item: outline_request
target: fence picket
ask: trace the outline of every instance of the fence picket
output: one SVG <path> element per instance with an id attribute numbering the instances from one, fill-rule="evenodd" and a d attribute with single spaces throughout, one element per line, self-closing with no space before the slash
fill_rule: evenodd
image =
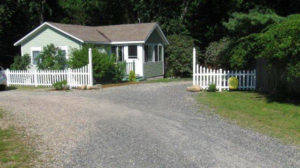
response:
<path id="1" fill-rule="evenodd" d="M 239 80 L 238 89 L 243 90 L 255 90 L 256 74 L 255 70 L 230 71 L 228 70 L 226 71 L 222 69 L 213 69 L 201 66 L 198 64 L 196 64 L 195 71 L 193 74 L 193 79 L 195 79 L 195 84 L 200 86 L 201 88 L 206 89 L 207 89 L 210 84 L 216 84 L 217 89 L 220 91 L 229 89 L 229 83 L 228 81 L 230 77 L 235 77 Z M 78 73 L 81 74 L 83 73 Z"/>
<path id="2" fill-rule="evenodd" d="M 89 52 L 89 64 L 77 69 L 54 70 L 39 70 L 35 69 L 31 70 L 12 70 L 8 69 L 4 71 L 7 77 L 7 85 L 9 86 L 13 85 L 30 86 L 36 86 L 34 87 L 41 86 L 52 86 L 53 83 L 64 80 L 67 80 L 69 86 L 72 87 L 78 87 L 83 85 L 87 85 L 92 86 L 93 77 L 92 76 L 92 61 L 91 57 L 92 57 L 91 52 Z"/>

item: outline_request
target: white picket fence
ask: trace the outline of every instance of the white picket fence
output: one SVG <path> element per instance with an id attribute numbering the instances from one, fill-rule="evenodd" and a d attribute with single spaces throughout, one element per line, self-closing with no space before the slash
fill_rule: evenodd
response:
<path id="1" fill-rule="evenodd" d="M 227 70 L 217 69 L 212 69 L 200 66 L 199 64 L 196 64 L 196 51 L 194 48 L 193 53 L 193 85 L 197 85 L 204 89 L 208 88 L 210 84 L 216 84 L 217 90 L 221 91 L 223 90 L 227 90 L 229 89 L 229 85 L 228 80 L 230 77 L 235 77 L 239 80 L 238 89 L 241 90 L 255 90 L 256 86 L 256 70 L 231 71 Z"/>
<path id="2" fill-rule="evenodd" d="M 134 61 L 132 62 L 126 62 L 126 75 L 129 75 L 130 71 L 134 71 L 135 73 L 135 62 Z"/>
<path id="3" fill-rule="evenodd" d="M 66 80 L 70 88 L 75 87 L 84 86 L 82 85 L 92 86 L 93 84 L 92 69 L 92 53 L 90 48 L 89 50 L 89 61 L 88 65 L 82 67 L 77 69 L 70 69 L 70 68 L 63 70 L 38 70 L 34 69 L 30 70 L 12 70 L 6 69 L 5 73 L 7 77 L 7 85 L 9 86 L 13 85 L 22 86 L 47 86 L 49 87 L 53 85 L 53 83 L 60 81 Z"/>

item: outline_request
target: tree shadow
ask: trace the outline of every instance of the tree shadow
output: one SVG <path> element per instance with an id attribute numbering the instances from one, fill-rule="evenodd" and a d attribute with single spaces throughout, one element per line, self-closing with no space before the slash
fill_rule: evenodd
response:
<path id="1" fill-rule="evenodd" d="M 279 103 L 290 104 L 299 106 L 300 104 L 300 95 L 298 94 L 293 94 L 289 93 L 291 94 L 285 93 L 271 93 L 273 94 L 262 92 L 257 92 L 264 97 L 266 97 L 269 104 L 270 103 L 275 102 Z"/>
<path id="2" fill-rule="evenodd" d="M 14 86 L 9 86 L 4 89 L 0 89 L 0 92 L 3 91 L 1 92 L 6 91 L 16 90 L 18 88 Z"/>

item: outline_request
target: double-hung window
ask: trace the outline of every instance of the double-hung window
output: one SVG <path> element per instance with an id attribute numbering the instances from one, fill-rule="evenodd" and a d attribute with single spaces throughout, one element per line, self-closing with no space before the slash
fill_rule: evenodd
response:
<path id="1" fill-rule="evenodd" d="M 137 46 L 135 45 L 130 45 L 132 46 L 128 46 L 128 58 L 131 59 L 136 59 L 137 57 Z"/>
<path id="2" fill-rule="evenodd" d="M 32 65 L 37 65 L 38 57 L 39 56 L 41 51 L 41 47 L 31 47 L 31 61 Z"/>
<path id="3" fill-rule="evenodd" d="M 60 49 L 63 56 L 67 59 L 68 59 L 68 47 L 66 46 L 62 46 L 58 48 Z"/>

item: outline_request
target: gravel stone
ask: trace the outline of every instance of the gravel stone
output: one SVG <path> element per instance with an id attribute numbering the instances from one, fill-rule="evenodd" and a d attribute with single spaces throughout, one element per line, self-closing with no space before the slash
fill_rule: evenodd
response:
<path id="1" fill-rule="evenodd" d="M 25 127 L 28 135 L 37 137 L 39 151 L 44 152 L 40 157 L 44 162 L 36 167 L 61 167 L 118 168 L 136 168 L 145 167 L 150 168 L 215 167 L 252 167 L 275 167 L 279 168 L 294 167 L 300 167 L 300 150 L 296 147 L 283 144 L 278 140 L 238 126 L 216 115 L 212 115 L 207 107 L 197 103 L 193 97 L 198 93 L 186 92 L 186 87 L 192 84 L 189 82 L 175 82 L 171 83 L 158 83 L 134 85 L 97 90 L 48 91 L 39 90 L 35 91 L 24 91 L 14 90 L 0 93 L 0 105 L 10 112 L 14 120 L 20 125 Z"/>

